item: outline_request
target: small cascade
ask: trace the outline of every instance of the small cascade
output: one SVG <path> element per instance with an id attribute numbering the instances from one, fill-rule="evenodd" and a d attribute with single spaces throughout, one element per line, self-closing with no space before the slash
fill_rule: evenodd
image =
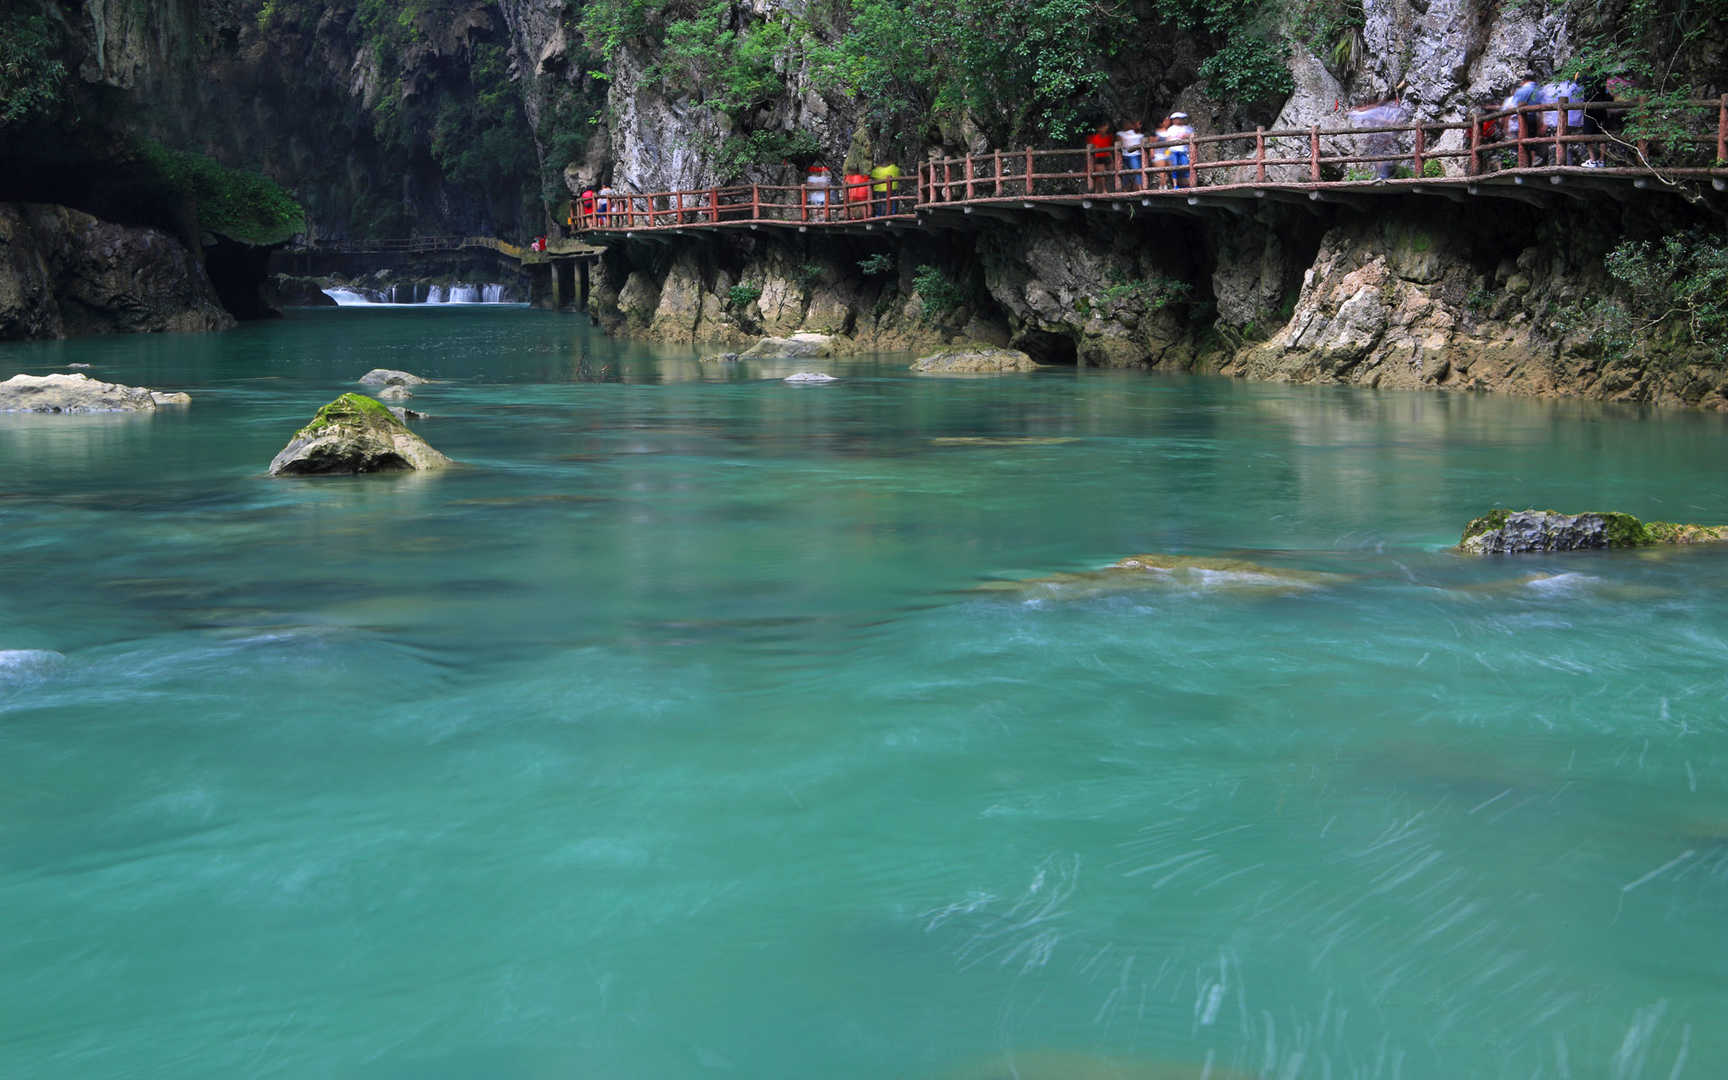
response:
<path id="1" fill-rule="evenodd" d="M 339 287 L 321 290 L 335 301 L 338 306 L 364 306 L 371 305 L 375 302 L 365 295 L 352 289 Z"/>
<path id="2" fill-rule="evenodd" d="M 483 299 L 485 303 L 493 304 L 505 302 L 504 297 L 504 285 L 490 282 L 483 287 Z"/>
<path id="3" fill-rule="evenodd" d="M 441 304 L 445 302 L 445 297 L 443 288 L 438 285 L 430 285 L 427 296 L 424 302 L 428 304 Z"/>
<path id="4" fill-rule="evenodd" d="M 469 304 L 482 302 L 479 288 L 471 284 L 453 283 L 450 288 L 448 302 Z"/>

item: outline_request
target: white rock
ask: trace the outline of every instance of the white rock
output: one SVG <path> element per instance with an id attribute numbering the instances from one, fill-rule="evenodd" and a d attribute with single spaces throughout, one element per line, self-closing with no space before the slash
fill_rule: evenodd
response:
<path id="1" fill-rule="evenodd" d="M 157 404 L 150 390 L 99 381 L 81 373 L 38 376 L 20 374 L 0 383 L 0 412 L 87 413 L 153 411 Z"/>
<path id="2" fill-rule="evenodd" d="M 798 372 L 784 378 L 783 382 L 797 384 L 821 384 L 837 381 L 836 377 L 821 372 Z"/>
<path id="3" fill-rule="evenodd" d="M 413 395 L 404 385 L 392 384 L 387 386 L 376 394 L 377 399 L 383 401 L 400 401 L 410 399 Z"/>
<path id="4" fill-rule="evenodd" d="M 403 386 L 408 387 L 421 385 L 431 381 L 422 377 L 403 371 L 391 369 L 373 369 L 361 377 L 358 381 L 361 385 L 376 386 Z"/>
<path id="5" fill-rule="evenodd" d="M 182 406 L 191 404 L 191 398 L 189 394 L 182 392 L 165 392 L 151 391 L 152 398 L 156 406 Z"/>

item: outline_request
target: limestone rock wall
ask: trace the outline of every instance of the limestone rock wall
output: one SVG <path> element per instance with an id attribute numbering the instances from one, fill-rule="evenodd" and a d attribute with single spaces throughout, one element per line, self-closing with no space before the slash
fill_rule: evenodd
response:
<path id="1" fill-rule="evenodd" d="M 157 229 L 112 224 L 66 207 L 37 204 L 0 204 L 0 340 L 51 337 L 82 333 L 214 330 L 233 326 L 234 319 L 223 309 L 201 263 L 176 239 Z"/>

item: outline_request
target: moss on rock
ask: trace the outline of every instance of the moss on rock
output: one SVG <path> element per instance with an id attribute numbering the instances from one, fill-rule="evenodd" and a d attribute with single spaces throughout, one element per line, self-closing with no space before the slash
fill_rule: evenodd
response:
<path id="1" fill-rule="evenodd" d="M 1494 509 L 1466 524 L 1458 548 L 1471 554 L 1510 554 L 1559 551 L 1639 548 L 1662 544 L 1684 544 L 1728 541 L 1728 526 L 1708 526 L 1662 522 L 1645 523 L 1625 512 L 1589 512 L 1566 514 L 1551 510 L 1522 510 Z"/>
<path id="2" fill-rule="evenodd" d="M 271 462 L 271 475 L 324 475 L 441 468 L 450 464 L 450 459 L 424 442 L 381 402 L 362 394 L 346 393 L 322 407 Z"/>

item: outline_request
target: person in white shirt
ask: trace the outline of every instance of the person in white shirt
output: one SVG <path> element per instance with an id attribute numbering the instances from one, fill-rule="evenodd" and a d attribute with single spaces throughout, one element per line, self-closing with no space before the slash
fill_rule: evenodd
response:
<path id="1" fill-rule="evenodd" d="M 1170 177 L 1173 187 L 1179 189 L 1192 186 L 1192 177 L 1190 168 L 1190 140 L 1194 134 L 1193 128 L 1188 124 L 1188 115 L 1184 112 L 1173 112 L 1170 117 L 1171 124 L 1163 131 L 1163 138 L 1170 143 L 1169 150 Z"/>
<path id="2" fill-rule="evenodd" d="M 1144 163 L 1144 153 L 1143 146 L 1146 140 L 1140 121 L 1126 124 L 1124 129 L 1116 133 L 1117 145 L 1121 151 L 1125 178 L 1122 186 L 1123 190 L 1139 190 L 1145 188 L 1143 167 Z"/>

